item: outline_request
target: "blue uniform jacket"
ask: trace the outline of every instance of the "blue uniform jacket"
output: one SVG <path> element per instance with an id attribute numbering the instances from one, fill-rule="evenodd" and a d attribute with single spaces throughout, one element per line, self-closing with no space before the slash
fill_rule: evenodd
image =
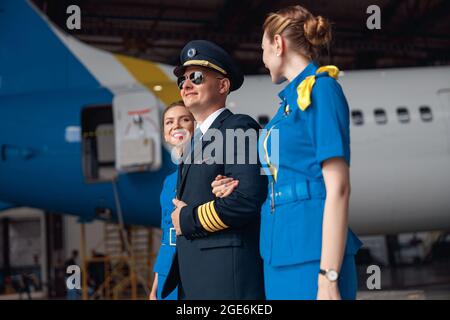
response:
<path id="1" fill-rule="evenodd" d="M 174 206 L 172 202 L 176 195 L 177 172 L 174 172 L 166 177 L 160 197 L 161 213 L 161 226 L 162 232 L 161 245 L 154 267 L 153 271 L 158 273 L 158 300 L 161 296 L 161 292 L 170 269 L 173 258 L 176 251 L 176 235 L 172 223 L 171 214 L 174 210 Z"/>
<path id="2" fill-rule="evenodd" d="M 278 111 L 274 117 L 267 125 L 259 140 L 259 155 L 267 174 L 271 176 L 269 184 L 268 196 L 262 208 L 260 251 L 265 262 L 275 266 L 286 266 L 321 259 L 323 214 L 326 194 L 321 165 L 324 160 L 335 157 L 341 157 L 350 165 L 349 109 L 341 87 L 336 80 L 324 72 L 315 75 L 318 68 L 315 63 L 311 63 L 278 94 L 281 100 Z M 300 85 L 305 78 L 316 75 L 310 98 L 310 103 L 303 111 L 299 106 Z M 349 229 L 345 254 L 355 254 L 361 246 L 359 239 Z"/>

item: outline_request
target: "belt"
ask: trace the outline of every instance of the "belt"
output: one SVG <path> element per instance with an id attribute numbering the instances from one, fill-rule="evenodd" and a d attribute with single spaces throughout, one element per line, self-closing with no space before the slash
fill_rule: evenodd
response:
<path id="1" fill-rule="evenodd" d="M 312 181 L 307 180 L 303 181 L 300 181 L 288 183 L 276 183 L 271 181 L 269 185 L 269 192 L 271 196 L 271 206 L 273 212 L 275 207 L 281 205 L 293 202 L 298 201 L 306 200 L 316 198 L 325 198 L 326 194 L 326 189 L 323 181 Z"/>
<path id="2" fill-rule="evenodd" d="M 176 235 L 175 228 L 171 227 L 173 228 L 169 228 L 168 231 L 164 231 L 162 235 L 164 241 L 168 236 L 169 240 L 169 245 L 172 246 L 176 246 Z"/>

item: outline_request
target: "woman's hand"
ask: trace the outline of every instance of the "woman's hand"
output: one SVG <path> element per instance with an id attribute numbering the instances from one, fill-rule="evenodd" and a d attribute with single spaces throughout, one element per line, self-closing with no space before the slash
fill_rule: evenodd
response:
<path id="1" fill-rule="evenodd" d="M 227 197 L 229 195 L 236 189 L 239 183 L 239 181 L 232 178 L 229 178 L 225 176 L 220 175 L 219 174 L 211 184 L 212 188 L 212 192 L 216 197 L 221 198 Z"/>
<path id="2" fill-rule="evenodd" d="M 155 273 L 154 278 L 154 279 L 151 291 L 149 296 L 149 300 L 157 300 L 157 295 L 158 277 L 158 273 Z"/>
<path id="3" fill-rule="evenodd" d="M 317 300 L 341 300 L 341 298 L 338 286 L 338 282 L 332 282 L 327 279 L 323 276 L 319 275 L 318 283 L 318 287 Z"/>

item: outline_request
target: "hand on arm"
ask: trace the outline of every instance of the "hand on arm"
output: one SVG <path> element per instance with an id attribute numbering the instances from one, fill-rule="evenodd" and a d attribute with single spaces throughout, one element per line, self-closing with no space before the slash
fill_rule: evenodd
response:
<path id="1" fill-rule="evenodd" d="M 189 204 L 180 210 L 179 219 L 180 227 L 184 237 L 191 239 L 204 237 L 211 233 L 219 232 L 226 229 L 233 228 L 241 228 L 245 225 L 259 219 L 259 214 L 260 208 L 265 199 L 267 192 L 267 177 L 260 175 L 260 164 L 251 162 L 250 155 L 250 143 L 244 145 L 244 148 L 239 148 L 235 145 L 233 154 L 228 154 L 227 160 L 232 156 L 234 161 L 225 161 L 222 170 L 224 176 L 218 176 L 215 180 L 221 180 L 233 177 L 231 181 L 227 180 L 226 185 L 223 181 L 211 184 L 211 191 L 215 196 L 215 198 L 200 204 Z M 241 129 L 245 131 L 249 129 L 259 129 L 259 125 L 254 120 L 247 116 L 239 116 L 234 119 L 233 126 L 226 127 L 229 129 Z"/>
<path id="2" fill-rule="evenodd" d="M 225 176 L 220 175 L 219 174 L 211 184 L 212 189 L 212 193 L 217 197 L 219 198 L 223 198 L 229 196 L 237 187 L 239 183 L 239 181 L 232 178 L 229 178 Z"/>

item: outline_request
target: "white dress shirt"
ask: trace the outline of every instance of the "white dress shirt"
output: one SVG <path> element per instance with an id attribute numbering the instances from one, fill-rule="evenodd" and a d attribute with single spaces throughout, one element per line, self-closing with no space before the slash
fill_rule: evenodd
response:
<path id="1" fill-rule="evenodd" d="M 212 124 L 216 119 L 226 108 L 224 107 L 217 110 L 213 113 L 208 116 L 202 123 L 197 123 L 197 127 L 195 128 L 200 128 L 202 134 L 206 134 L 204 133 L 209 129 Z"/>

